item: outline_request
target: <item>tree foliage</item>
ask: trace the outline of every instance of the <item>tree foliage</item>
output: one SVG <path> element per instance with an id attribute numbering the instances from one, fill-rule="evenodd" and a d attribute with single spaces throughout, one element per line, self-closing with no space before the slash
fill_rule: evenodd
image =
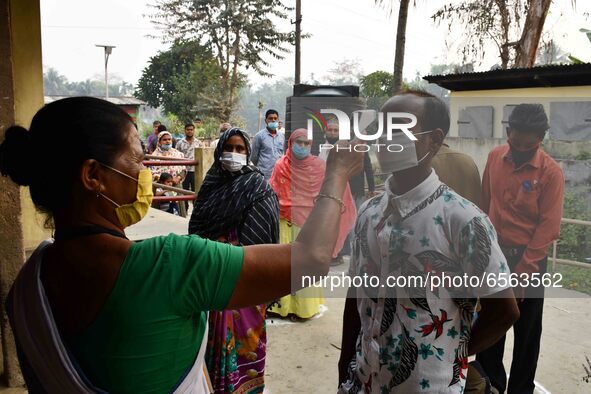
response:
<path id="1" fill-rule="evenodd" d="M 484 48 L 492 41 L 498 50 L 502 69 L 508 68 L 511 58 L 516 56 L 510 52 L 512 43 L 516 42 L 521 23 L 522 16 L 525 11 L 525 5 L 523 0 L 486 0 L 482 1 L 466 0 L 459 3 L 446 4 L 431 17 L 437 22 L 447 21 L 449 30 L 452 31 L 455 26 L 460 26 L 464 31 L 465 41 L 461 51 L 463 58 L 463 62 L 482 58 L 485 54 Z"/>
<path id="2" fill-rule="evenodd" d="M 163 28 L 164 41 L 174 43 L 186 41 L 194 41 L 211 50 L 220 74 L 221 93 L 224 105 L 223 119 L 229 119 L 238 99 L 242 73 L 246 69 L 251 69 L 263 76 L 272 76 L 266 69 L 271 66 L 271 61 L 283 59 L 283 54 L 289 51 L 284 44 L 293 42 L 293 33 L 279 31 L 273 21 L 287 19 L 286 11 L 291 9 L 283 5 L 279 0 L 159 0 L 155 4 L 156 13 L 151 17 L 154 23 Z"/>
<path id="3" fill-rule="evenodd" d="M 385 71 L 376 71 L 362 77 L 360 87 L 360 95 L 367 98 L 389 98 L 391 95 L 394 78 L 392 73 Z M 402 89 L 423 90 L 438 97 L 444 97 L 448 95 L 449 91 L 434 84 L 430 84 L 417 72 L 414 79 L 404 79 L 402 85 Z M 462 68 L 453 62 L 452 64 L 431 64 L 429 74 L 433 75 L 437 75 L 455 72 L 462 72 Z"/>
<path id="4" fill-rule="evenodd" d="M 92 79 L 86 79 L 85 81 L 71 82 L 63 75 L 59 73 L 56 69 L 50 67 L 43 73 L 44 87 L 44 94 L 52 96 L 94 96 L 101 97 L 105 95 L 105 85 L 104 80 Z M 109 94 L 111 97 L 124 96 L 128 96 L 132 94 L 134 86 L 130 83 L 112 77 L 113 81 L 109 83 Z"/>
<path id="5" fill-rule="evenodd" d="M 263 106 L 261 111 L 263 118 L 265 110 L 273 108 L 279 112 L 279 119 L 285 122 L 286 110 L 286 99 L 293 94 L 293 78 L 282 78 L 257 86 L 246 85 L 242 88 L 240 94 L 240 102 L 239 109 L 236 113 L 237 117 L 243 120 L 247 131 L 252 135 L 259 131 L 259 114 L 258 103 L 261 102 Z M 236 120 L 232 120 L 233 125 Z"/>
<path id="6" fill-rule="evenodd" d="M 198 116 L 213 116 L 224 120 L 225 112 L 225 102 L 223 98 L 223 88 L 219 76 L 221 71 L 214 59 L 211 51 L 196 42 L 180 42 L 173 45 L 169 50 L 161 52 L 151 58 L 148 65 L 143 71 L 136 90 L 135 95 L 154 107 L 163 106 L 165 111 L 174 114 L 180 118 L 189 121 Z M 239 76 L 241 84 L 243 77 Z"/>
<path id="7" fill-rule="evenodd" d="M 328 74 L 324 78 L 329 85 L 354 85 L 359 84 L 363 75 L 360 62 L 358 59 L 345 59 L 334 62 L 334 67 L 328 71 Z"/>
<path id="8" fill-rule="evenodd" d="M 480 59 L 484 56 L 486 45 L 492 42 L 496 46 L 499 55 L 501 68 L 530 67 L 534 65 L 539 44 L 547 13 L 552 2 L 551 0 L 462 0 L 453 2 L 444 6 L 432 16 L 433 20 L 439 23 L 444 21 L 448 22 L 448 28 L 451 32 L 456 26 L 461 26 L 465 39 L 461 51 L 464 62 Z"/>
<path id="9" fill-rule="evenodd" d="M 568 64 L 573 62 L 569 58 L 569 54 L 562 49 L 552 38 L 547 41 L 543 41 L 540 43 L 539 50 L 537 55 L 535 64 L 538 65 L 563 64 Z"/>
<path id="10" fill-rule="evenodd" d="M 391 95 L 393 83 L 393 77 L 392 73 L 385 71 L 376 71 L 367 75 L 366 75 L 361 78 L 360 91 L 361 96 L 366 97 L 388 97 Z"/>

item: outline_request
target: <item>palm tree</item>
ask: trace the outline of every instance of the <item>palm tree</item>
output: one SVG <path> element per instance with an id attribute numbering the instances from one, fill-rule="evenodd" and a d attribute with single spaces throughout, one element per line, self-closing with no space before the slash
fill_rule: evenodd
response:
<path id="1" fill-rule="evenodd" d="M 395 94 L 401 90 L 403 78 L 404 56 L 405 52 L 406 30 L 408 11 L 410 3 L 410 0 L 399 0 L 400 6 L 398 14 L 398 19 L 396 39 L 395 57 L 393 75 L 392 94 Z M 377 5 L 382 5 L 387 2 L 389 2 L 390 12 L 392 12 L 394 5 L 394 0 L 375 0 Z"/>
<path id="2" fill-rule="evenodd" d="M 44 79 L 44 90 L 46 95 L 61 95 L 66 94 L 65 90 L 66 90 L 65 86 L 67 83 L 67 79 L 62 75 L 54 68 L 50 67 L 43 75 Z"/>

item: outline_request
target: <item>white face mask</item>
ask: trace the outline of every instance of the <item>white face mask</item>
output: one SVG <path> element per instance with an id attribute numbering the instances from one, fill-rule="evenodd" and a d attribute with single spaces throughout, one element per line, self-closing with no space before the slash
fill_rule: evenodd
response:
<path id="1" fill-rule="evenodd" d="M 243 166 L 247 165 L 247 155 L 243 154 L 231 152 L 222 152 L 221 158 L 220 160 L 223 168 L 230 172 L 236 172 L 240 170 Z"/>
<path id="2" fill-rule="evenodd" d="M 410 140 L 404 133 L 400 132 L 392 134 L 392 140 L 386 141 L 385 139 L 379 141 L 380 144 L 391 145 L 397 145 L 392 147 L 390 152 L 385 146 L 379 146 L 380 152 L 376 152 L 381 166 L 381 171 L 384 173 L 391 173 L 400 171 L 417 166 L 421 162 L 431 153 L 427 152 L 422 158 L 418 159 L 416 149 L 415 141 Z M 424 131 L 413 135 L 419 135 L 432 132 L 434 130 Z M 375 145 L 373 149 L 377 149 Z"/>

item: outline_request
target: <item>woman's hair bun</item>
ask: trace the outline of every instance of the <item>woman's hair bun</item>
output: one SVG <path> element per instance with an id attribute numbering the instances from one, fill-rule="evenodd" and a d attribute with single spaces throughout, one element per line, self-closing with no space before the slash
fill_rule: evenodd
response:
<path id="1" fill-rule="evenodd" d="M 29 161 L 35 158 L 30 157 L 31 149 L 31 135 L 29 131 L 20 126 L 11 126 L 6 131 L 4 140 L 0 145 L 0 173 L 5 176 L 9 176 L 15 183 L 22 186 L 26 186 L 30 185 L 32 176 L 32 167 Z"/>

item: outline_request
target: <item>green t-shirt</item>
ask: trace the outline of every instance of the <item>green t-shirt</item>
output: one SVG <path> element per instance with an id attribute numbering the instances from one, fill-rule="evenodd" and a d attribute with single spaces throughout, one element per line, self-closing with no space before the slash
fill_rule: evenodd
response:
<path id="1" fill-rule="evenodd" d="M 146 240 L 132 245 L 122 266 L 115 286 L 96 319 L 81 335 L 69 339 L 70 348 L 85 374 L 95 386 L 111 393 L 162 393 L 171 392 L 194 362 L 199 350 L 207 322 L 205 310 L 222 310 L 227 306 L 237 282 L 243 264 L 243 252 L 242 248 L 203 239 L 197 236 L 180 236 L 171 234 Z"/>

